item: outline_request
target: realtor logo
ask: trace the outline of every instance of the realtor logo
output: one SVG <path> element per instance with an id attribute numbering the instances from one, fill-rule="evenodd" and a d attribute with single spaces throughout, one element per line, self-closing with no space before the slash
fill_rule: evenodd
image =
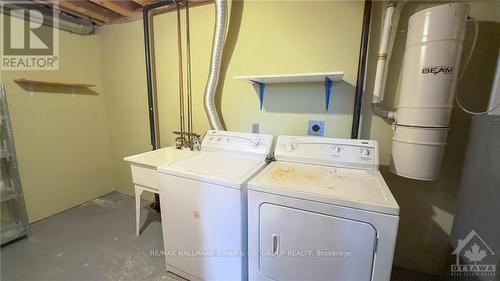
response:
<path id="1" fill-rule="evenodd" d="M 33 2 L 17 1 L 1 1 L 1 8 L 1 47 L 0 70 L 58 70 L 58 48 L 59 42 L 58 17 L 58 13 L 55 8 L 50 9 L 40 6 Z"/>
<path id="2" fill-rule="evenodd" d="M 451 253 L 456 256 L 456 263 L 451 265 L 451 276 L 463 276 L 467 277 L 476 276 L 489 276 L 494 277 L 496 274 L 496 264 L 487 264 L 487 257 L 495 255 L 495 254 L 482 238 L 473 230 L 463 239 L 459 239 L 457 248 Z"/>

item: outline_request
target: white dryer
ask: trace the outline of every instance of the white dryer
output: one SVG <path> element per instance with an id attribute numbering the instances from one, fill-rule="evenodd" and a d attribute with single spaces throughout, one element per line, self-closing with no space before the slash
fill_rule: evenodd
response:
<path id="1" fill-rule="evenodd" d="M 272 146 L 272 136 L 224 131 L 208 131 L 201 144 L 201 151 L 185 159 L 158 168 L 160 184 L 160 192 L 162 223 L 167 270 L 191 280 L 244 280 L 248 279 L 247 240 L 247 226 L 246 213 L 247 209 L 246 186 L 249 179 L 264 168 Z"/>
<path id="2" fill-rule="evenodd" d="M 248 183 L 248 200 L 249 280 L 329 280 L 354 281 L 371 280 L 382 281 L 390 279 L 393 256 L 399 218 L 399 207 L 378 170 L 378 147 L 376 141 L 307 137 L 279 136 L 275 149 L 275 156 L 277 161 L 273 162 Z"/>

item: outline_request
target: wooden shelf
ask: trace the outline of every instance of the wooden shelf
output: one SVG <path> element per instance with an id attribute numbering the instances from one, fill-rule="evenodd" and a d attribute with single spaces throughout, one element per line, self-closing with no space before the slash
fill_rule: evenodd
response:
<path id="1" fill-rule="evenodd" d="M 58 86 L 65 87 L 84 88 L 95 87 L 95 85 L 94 84 L 76 83 L 63 82 L 57 81 L 52 81 L 38 80 L 19 78 L 21 79 L 14 79 L 14 82 L 22 84 L 41 85 L 45 85 Z"/>
<path id="2" fill-rule="evenodd" d="M 340 71 L 336 72 L 325 72 L 313 73 L 291 74 L 266 75 L 262 76 L 235 76 L 234 79 L 245 81 L 249 82 L 258 86 L 260 105 L 260 110 L 262 110 L 265 87 L 266 84 L 279 83 L 299 83 L 322 82 L 324 83 L 325 93 L 325 107 L 327 112 L 329 110 L 329 106 L 332 87 L 332 83 L 342 81 L 343 79 L 344 72 Z"/>

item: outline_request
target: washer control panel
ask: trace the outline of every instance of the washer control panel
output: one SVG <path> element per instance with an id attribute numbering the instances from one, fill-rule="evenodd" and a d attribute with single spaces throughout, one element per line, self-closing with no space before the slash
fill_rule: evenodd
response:
<path id="1" fill-rule="evenodd" d="M 378 170 L 378 145 L 376 141 L 372 140 L 345 139 L 316 137 L 290 136 L 279 136 L 275 148 L 275 154 L 276 160 L 312 164 L 331 166 L 372 170 Z"/>
<path id="2" fill-rule="evenodd" d="M 201 145 L 202 151 L 225 152 L 232 152 L 250 155 L 254 155 L 263 159 L 267 157 L 271 151 L 273 137 L 270 135 L 257 134 L 237 132 L 209 130 L 204 137 Z"/>

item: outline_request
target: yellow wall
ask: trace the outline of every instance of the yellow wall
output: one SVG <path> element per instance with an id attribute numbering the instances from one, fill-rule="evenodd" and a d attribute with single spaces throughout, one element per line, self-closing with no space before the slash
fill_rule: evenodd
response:
<path id="1" fill-rule="evenodd" d="M 101 63 L 105 79 L 103 79 L 106 94 L 107 118 L 109 125 L 111 164 L 113 183 L 113 188 L 123 193 L 134 194 L 130 171 L 129 164 L 123 161 L 123 157 L 150 150 L 149 139 L 149 130 L 144 59 L 144 48 L 142 28 L 142 21 L 135 21 L 127 24 L 107 26 L 98 29 L 98 34 L 101 51 Z"/>
<path id="2" fill-rule="evenodd" d="M 23 189 L 30 223 L 36 221 L 112 191 L 110 165 L 108 124 L 107 124 L 98 39 L 98 36 L 82 36 L 60 31 L 60 65 L 58 71 L 1 71 L 1 81 L 6 88 Z M 78 90 L 73 97 L 71 89 L 62 87 L 34 87 L 34 93 L 30 94 L 29 88 L 20 86 L 12 81 L 17 78 L 92 83 L 98 85 L 90 90 Z"/>

